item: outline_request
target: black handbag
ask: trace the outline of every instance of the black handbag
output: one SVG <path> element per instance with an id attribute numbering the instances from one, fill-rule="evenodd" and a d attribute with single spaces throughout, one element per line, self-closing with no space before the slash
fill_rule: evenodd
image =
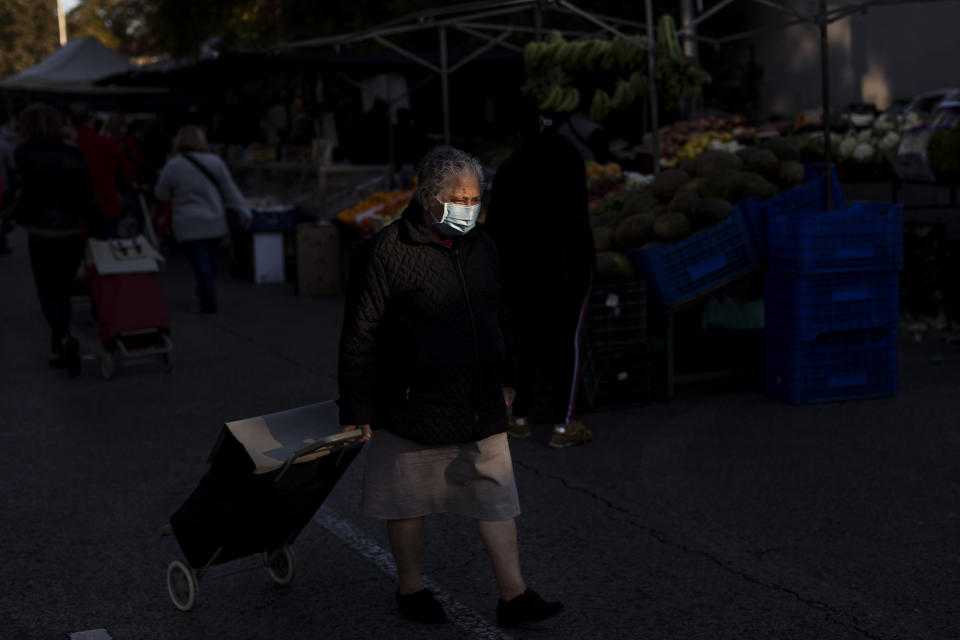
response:
<path id="1" fill-rule="evenodd" d="M 188 153 L 184 152 L 183 157 L 193 164 L 196 168 L 202 172 L 205 176 L 215 187 L 222 201 L 229 229 L 232 234 L 243 230 L 242 220 L 244 212 L 230 206 L 222 188 L 219 182 L 207 168 L 200 162 Z"/>

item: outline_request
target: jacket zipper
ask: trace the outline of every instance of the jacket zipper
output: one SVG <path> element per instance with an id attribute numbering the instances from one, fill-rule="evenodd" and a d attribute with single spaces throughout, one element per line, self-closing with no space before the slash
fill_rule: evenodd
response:
<path id="1" fill-rule="evenodd" d="M 479 334 L 469 293 L 460 258 L 460 250 L 455 248 L 452 252 L 452 256 L 456 269 L 459 281 L 464 293 L 471 324 L 473 339 L 474 371 L 472 389 L 472 405 L 471 409 L 474 425 L 479 426 L 479 417 L 477 408 L 479 404 L 478 400 L 479 360 Z"/>

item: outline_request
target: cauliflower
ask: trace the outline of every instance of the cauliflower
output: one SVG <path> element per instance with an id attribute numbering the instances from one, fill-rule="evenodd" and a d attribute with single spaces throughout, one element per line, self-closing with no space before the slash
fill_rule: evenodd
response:
<path id="1" fill-rule="evenodd" d="M 884 113 L 877 119 L 874 125 L 874 129 L 879 132 L 883 133 L 891 131 L 895 128 L 895 123 L 891 119 L 888 114 Z"/>
<path id="2" fill-rule="evenodd" d="M 870 129 L 865 129 L 860 132 L 857 136 L 857 141 L 861 143 L 869 143 L 872 139 L 873 133 Z"/>
<path id="3" fill-rule="evenodd" d="M 876 152 L 874 147 L 870 144 L 866 143 L 858 143 L 853 152 L 853 159 L 859 162 L 868 162 L 873 158 Z"/>
<path id="4" fill-rule="evenodd" d="M 910 112 L 906 117 L 905 126 L 909 128 L 915 127 L 922 123 L 922 120 L 916 112 Z"/>
<path id="5" fill-rule="evenodd" d="M 889 131 L 882 139 L 879 144 L 880 149 L 884 154 L 894 153 L 900 144 L 901 138 L 899 134 L 893 131 Z"/>
<path id="6" fill-rule="evenodd" d="M 858 141 L 855 137 L 852 136 L 843 138 L 838 147 L 838 152 L 841 158 L 847 159 L 851 157 L 858 145 Z"/>

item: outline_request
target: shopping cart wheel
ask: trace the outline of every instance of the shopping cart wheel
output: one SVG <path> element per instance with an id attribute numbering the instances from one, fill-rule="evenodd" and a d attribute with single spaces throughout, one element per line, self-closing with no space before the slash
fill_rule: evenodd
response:
<path id="1" fill-rule="evenodd" d="M 101 372 L 104 378 L 108 380 L 112 378 L 116 370 L 119 358 L 118 354 L 111 350 L 107 350 L 101 355 L 100 362 Z"/>
<path id="2" fill-rule="evenodd" d="M 173 603 L 179 610 L 187 612 L 192 610 L 196 603 L 199 590 L 199 584 L 192 570 L 179 560 L 170 562 L 167 573 L 167 582 L 168 592 Z"/>
<path id="3" fill-rule="evenodd" d="M 294 577 L 295 567 L 295 558 L 292 550 L 289 546 L 285 546 L 270 552 L 264 552 L 264 562 L 271 578 L 277 583 L 281 585 L 286 585 L 290 583 Z"/>
<path id="4" fill-rule="evenodd" d="M 164 372 L 170 373 L 173 367 L 172 354 L 168 353 L 165 353 L 161 356 L 163 367 Z"/>

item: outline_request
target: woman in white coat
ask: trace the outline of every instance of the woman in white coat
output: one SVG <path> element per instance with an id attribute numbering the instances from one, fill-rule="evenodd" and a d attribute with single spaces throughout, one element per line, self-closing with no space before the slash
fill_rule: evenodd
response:
<path id="1" fill-rule="evenodd" d="M 217 311 L 214 282 L 215 274 L 215 253 L 224 236 L 228 234 L 227 210 L 238 211 L 243 225 L 248 226 L 253 218 L 240 191 L 233 180 L 226 165 L 219 156 L 210 152 L 203 131 L 197 126 L 188 125 L 180 128 L 173 142 L 175 154 L 162 169 L 155 187 L 155 196 L 159 201 L 171 203 L 173 232 L 178 243 L 183 247 L 191 262 L 196 280 L 196 291 L 203 313 L 213 313 Z"/>

